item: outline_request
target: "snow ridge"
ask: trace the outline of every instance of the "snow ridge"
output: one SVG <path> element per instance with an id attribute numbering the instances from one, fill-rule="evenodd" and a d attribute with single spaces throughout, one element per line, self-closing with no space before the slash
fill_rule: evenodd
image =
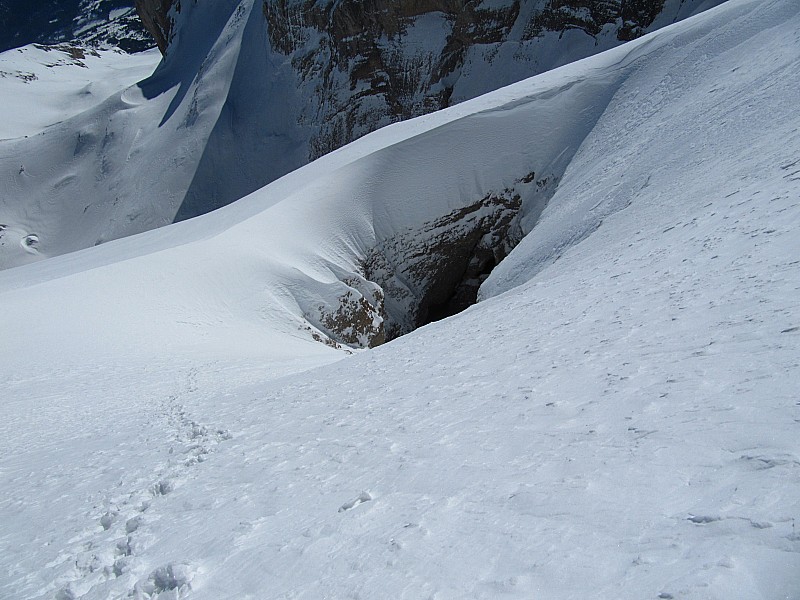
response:
<path id="1" fill-rule="evenodd" d="M 193 598 L 551 598 L 795 599 L 800 585 L 799 485 L 800 273 L 796 236 L 800 221 L 800 8 L 794 0 L 736 0 L 620 48 L 448 109 L 375 132 L 212 214 L 0 273 L 0 479 L 0 573 L 0 596 L 13 598 Z M 520 182 L 519 243 L 485 281 L 477 305 L 369 351 L 337 348 L 309 314 L 351 291 L 377 302 L 377 289 L 361 268 L 369 252 Z M 198 65 L 204 76 L 167 96 L 158 100 L 185 120 L 195 87 L 223 85 Z M 227 34 L 234 41 L 249 17 L 226 13 Z M 234 42 L 213 46 L 221 59 L 236 64 Z M 557 186 L 540 191 L 536 180 L 557 174 Z M 153 81 L 169 80 L 164 66 Z"/>
<path id="2" fill-rule="evenodd" d="M 478 96 L 486 92 L 621 43 L 614 9 L 596 11 L 613 22 L 591 35 L 558 19 L 561 29 L 525 34 L 525 26 L 544 5 L 541 1 L 490 3 L 453 12 L 414 8 L 416 4 L 386 3 L 387 14 L 373 23 L 359 5 L 332 4 L 305 6 L 303 14 L 314 22 L 331 10 L 330 32 L 318 22 L 306 23 L 284 40 L 279 33 L 300 16 L 297 6 L 242 0 L 221 0 L 210 3 L 183 3 L 170 33 L 174 41 L 157 73 L 135 85 L 120 77 L 116 89 L 108 89 L 106 69 L 89 70 L 87 87 L 53 102 L 58 106 L 73 106 L 81 110 L 57 111 L 61 124 L 47 116 L 48 131 L 20 131 L 28 137 L 0 141 L 0 223 L 39 238 L 36 255 L 15 244 L 0 246 L 0 269 L 82 249 L 200 215 L 242 198 L 321 155 L 381 126 Z M 665 3 L 663 13 L 651 26 L 657 28 L 709 4 L 691 0 Z M 358 44 L 346 31 L 350 13 L 355 14 Z M 286 7 L 286 15 L 270 19 L 270 7 Z M 449 48 L 465 35 L 472 40 L 467 47 Z M 107 95 L 88 104 L 86 97 L 103 89 Z M 31 81 L 31 92 L 54 94 Z M 36 69 L 16 67 L 8 72 L 36 73 Z M 488 28 L 486 33 L 475 29 L 475 21 Z M 460 68 L 447 62 L 457 55 Z"/>

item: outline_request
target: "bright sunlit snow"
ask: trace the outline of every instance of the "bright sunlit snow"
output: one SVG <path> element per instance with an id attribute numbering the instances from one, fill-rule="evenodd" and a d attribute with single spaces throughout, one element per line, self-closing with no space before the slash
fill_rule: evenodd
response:
<path id="1" fill-rule="evenodd" d="M 0 53 L 0 96 L 3 100 L 3 118 L 0 122 L 0 140 L 38 134 L 47 127 L 95 107 L 112 95 L 140 81 L 151 74 L 160 60 L 159 51 L 153 50 L 137 54 L 129 54 L 108 50 L 97 50 L 64 44 L 60 46 L 28 46 Z"/>
<path id="2" fill-rule="evenodd" d="M 718 8 L 608 52 L 437 113 L 380 130 L 285 177 L 224 209 L 193 220 L 0 273 L 0 598 L 260 599 L 295 598 L 800 599 L 800 241 L 800 6 L 793 0 L 732 0 Z M 327 346 L 314 314 L 347 293 L 369 295 L 358 266 L 371 249 L 513 184 L 533 171 L 559 183 L 547 193 L 523 187 L 523 240 L 481 287 L 481 302 L 456 317 L 433 323 L 373 351 L 337 349 Z M 141 98 L 135 110 L 157 112 L 169 106 L 170 97 Z"/>

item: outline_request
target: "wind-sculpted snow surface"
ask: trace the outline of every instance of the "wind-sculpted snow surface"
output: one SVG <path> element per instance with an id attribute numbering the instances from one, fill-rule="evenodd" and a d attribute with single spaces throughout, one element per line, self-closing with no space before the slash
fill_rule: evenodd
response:
<path id="1" fill-rule="evenodd" d="M 17 244 L 0 245 L 0 269 L 100 244 L 109 240 L 158 227 L 171 222 L 196 171 L 207 138 L 219 115 L 229 84 L 228 72 L 236 62 L 239 46 L 236 42 L 244 15 L 223 5 L 196 14 L 197 26 L 206 30 L 205 47 L 194 46 L 183 53 L 175 52 L 171 63 L 161 64 L 153 75 L 132 87 L 119 89 L 96 105 L 32 135 L 0 141 L 0 224 L 38 236 L 39 242 L 36 256 L 21 252 Z M 2 55 L 12 63 L 19 60 L 16 49 Z M 56 61 L 61 53 L 53 52 Z"/>
<path id="2" fill-rule="evenodd" d="M 484 298 L 528 281 L 548 265 L 558 260 L 565 250 L 601 227 L 605 219 L 642 198 L 660 210 L 680 209 L 688 181 L 694 186 L 695 202 L 702 203 L 735 181 L 748 181 L 792 161 L 795 120 L 791 116 L 790 98 L 800 93 L 800 79 L 793 71 L 799 63 L 791 58 L 797 36 L 786 27 L 759 22 L 760 11 L 750 15 L 749 6 L 734 4 L 727 12 L 738 33 L 730 33 L 712 17 L 695 19 L 691 34 L 707 54 L 708 65 L 700 65 L 687 38 L 677 38 L 668 44 L 669 52 L 644 45 L 629 56 L 629 60 L 644 49 L 649 57 L 632 61 L 633 67 L 606 108 L 603 117 L 583 142 L 580 152 L 569 166 L 548 209 L 537 226 L 529 219 L 522 224 L 528 235 L 512 257 L 495 270 L 483 291 Z M 764 48 L 753 42 L 751 54 L 744 55 L 742 38 L 764 40 L 773 35 L 776 39 Z M 753 174 L 737 174 L 736 164 L 750 164 Z M 765 151 L 764 146 L 774 147 L 776 153 Z M 607 160 L 596 159 L 601 154 L 607 154 Z M 784 93 L 774 93 L 777 86 Z"/>
<path id="3" fill-rule="evenodd" d="M 156 50 L 130 55 L 111 50 L 100 50 L 68 44 L 54 46 L 27 46 L 0 54 L 0 95 L 3 100 L 3 119 L 0 123 L 0 143 L 6 143 L 13 138 L 23 138 L 38 135 L 50 126 L 96 108 L 113 94 L 117 94 L 152 74 L 159 62 L 159 54 Z M 23 153 L 17 157 L 21 167 L 26 162 Z"/>
<path id="4" fill-rule="evenodd" d="M 619 49 L 426 117 L 380 130 L 213 214 L 0 274 L 0 354 L 0 515 L 0 597 L 16 598 L 442 598 L 794 599 L 800 586 L 800 399 L 800 265 L 797 240 L 800 214 L 800 7 L 792 0 L 738 0 Z M 341 347 L 318 314 L 347 294 L 379 315 L 379 287 L 361 268 L 376 248 L 392 258 L 414 255 L 394 248 L 412 232 L 436 232 L 447 217 L 507 190 L 520 194 L 519 233 L 524 238 L 481 287 L 482 302 L 452 318 L 426 326 L 367 353 Z M 550 174 L 556 187 L 535 184 Z"/>
<path id="5" fill-rule="evenodd" d="M 93 246 L 203 214 L 243 197 L 316 158 L 386 124 L 443 108 L 622 43 L 630 35 L 659 27 L 715 4 L 719 0 L 668 0 L 650 5 L 653 10 L 629 20 L 631 4 L 577 1 L 555 6 L 538 0 L 459 2 L 300 2 L 233 0 L 173 3 L 157 0 L 138 4 L 165 49 L 168 37 L 171 41 L 163 63 L 153 76 L 128 89 L 110 90 L 108 100 L 31 137 L 0 141 L 0 223 L 38 236 L 37 254 L 21 251 L 18 245 L 0 246 L 0 269 Z M 29 88 L 54 99 L 53 90 L 31 83 Z M 71 104 L 75 99 L 68 95 L 53 102 Z M 8 71 L 27 73 L 27 68 L 12 66 Z"/>

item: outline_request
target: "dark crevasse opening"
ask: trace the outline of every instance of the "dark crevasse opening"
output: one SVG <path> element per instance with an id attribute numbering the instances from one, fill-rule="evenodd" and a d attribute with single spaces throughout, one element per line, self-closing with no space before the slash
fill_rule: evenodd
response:
<path id="1" fill-rule="evenodd" d="M 383 241 L 372 250 L 363 263 L 363 276 L 378 285 L 383 293 L 384 340 L 388 341 L 429 323 L 455 315 L 476 303 L 480 286 L 524 236 L 520 226 L 523 206 L 538 213 L 550 197 L 557 181 L 554 177 L 538 178 L 531 172 L 499 192 L 492 192 L 475 202 L 413 230 L 401 233 Z"/>
<path id="2" fill-rule="evenodd" d="M 337 303 L 310 311 L 306 315 L 310 323 L 323 335 L 319 340 L 331 345 L 357 347 L 373 347 L 406 334 L 422 326 L 457 314 L 476 303 L 480 287 L 493 271 L 508 255 L 523 237 L 521 224 L 524 204 L 525 221 L 530 222 L 532 214 L 536 219 L 557 187 L 558 177 L 536 178 L 535 173 L 530 173 L 499 192 L 492 192 L 476 201 L 439 218 L 381 240 L 366 255 L 357 274 L 346 274 L 339 279 L 345 285 Z"/>
<path id="3" fill-rule="evenodd" d="M 427 224 L 416 230 L 406 232 L 384 241 L 372 251 L 363 264 L 364 277 L 380 286 L 384 293 L 383 322 L 386 342 L 426 324 L 458 313 L 475 303 L 480 285 L 494 266 L 514 247 L 520 238 L 514 226 L 521 206 L 521 196 L 512 189 L 507 189 L 502 192 L 489 194 L 476 202 Z"/>
<path id="4" fill-rule="evenodd" d="M 557 188 L 560 178 L 554 175 L 538 177 L 532 172 L 519 179 L 499 193 L 490 193 L 478 202 L 444 217 L 416 232 L 416 244 L 405 241 L 399 246 L 411 249 L 397 253 L 386 261 L 395 264 L 394 277 L 379 277 L 376 281 L 386 285 L 386 299 L 387 341 L 432 322 L 456 315 L 476 303 L 480 287 L 498 265 L 502 262 L 526 234 L 521 225 L 523 219 L 532 228 Z M 403 297 L 404 293 L 409 294 L 403 302 L 393 296 Z M 405 285 L 396 285 L 399 278 Z"/>
<path id="5" fill-rule="evenodd" d="M 496 259 L 495 252 L 491 252 L 489 257 L 477 256 L 473 257 L 467 267 L 459 277 L 459 282 L 446 296 L 442 302 L 430 302 L 427 306 L 426 315 L 422 317 L 420 325 L 423 325 L 453 316 L 465 310 L 477 302 L 477 297 L 480 286 L 505 256 L 505 243 L 495 248 L 501 250 L 501 257 Z M 486 254 L 485 249 L 479 254 Z"/>

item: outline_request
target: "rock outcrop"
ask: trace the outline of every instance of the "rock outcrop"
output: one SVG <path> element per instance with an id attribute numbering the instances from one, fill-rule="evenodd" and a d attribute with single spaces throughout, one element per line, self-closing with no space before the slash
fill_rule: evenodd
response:
<path id="1" fill-rule="evenodd" d="M 427 224 L 417 230 L 409 230 L 379 243 L 367 256 L 362 266 L 365 278 L 379 285 L 384 295 L 382 301 L 384 334 L 387 341 L 406 334 L 420 326 L 460 312 L 475 303 L 479 287 L 491 271 L 513 248 L 521 238 L 516 218 L 521 207 L 521 196 L 517 190 L 509 188 L 499 193 L 492 193 L 477 201 Z"/>
<path id="2" fill-rule="evenodd" d="M 553 174 L 542 177 L 532 172 L 515 179 L 511 185 L 470 202 L 465 200 L 463 206 L 438 217 L 379 239 L 366 251 L 355 272 L 341 272 L 331 267 L 339 280 L 324 285 L 314 301 L 297 299 L 304 308 L 304 319 L 314 327 L 313 339 L 332 346 L 357 348 L 374 347 L 408 333 L 423 325 L 454 315 L 475 304 L 480 287 L 497 265 L 504 260 L 524 236 L 521 220 L 524 205 L 529 215 L 542 208 L 557 188 L 559 177 Z M 310 288 L 321 284 L 310 281 Z"/>
<path id="3" fill-rule="evenodd" d="M 158 47 L 164 55 L 171 40 L 173 28 L 173 22 L 170 12 L 174 6 L 176 12 L 180 12 L 180 0 L 135 0 L 135 7 L 145 27 L 154 38 Z"/>
<path id="4" fill-rule="evenodd" d="M 5 0 L 0 3 L 0 51 L 33 43 L 50 45 L 68 42 L 87 46 L 116 47 L 128 52 L 136 52 L 151 48 L 154 44 L 135 11 L 133 0 Z"/>
<path id="5" fill-rule="evenodd" d="M 313 159 L 384 125 L 440 109 L 642 35 L 652 27 L 665 5 L 665 0 L 385 0 L 264 0 L 263 7 L 272 49 L 289 58 L 298 75 L 299 84 L 307 88 L 308 105 L 302 118 L 318 127 L 309 144 L 309 159 Z M 688 0 L 682 10 L 699 2 Z"/>

